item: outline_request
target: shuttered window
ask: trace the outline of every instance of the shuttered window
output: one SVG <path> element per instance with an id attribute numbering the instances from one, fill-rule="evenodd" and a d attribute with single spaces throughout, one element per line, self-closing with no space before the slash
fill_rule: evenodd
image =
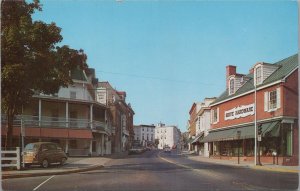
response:
<path id="1" fill-rule="evenodd" d="M 276 90 L 274 91 L 269 92 L 269 108 L 270 110 L 278 108 L 277 107 L 277 91 Z"/>
<path id="2" fill-rule="evenodd" d="M 281 97 L 280 88 L 278 88 L 276 89 L 268 92 L 264 92 L 264 111 L 273 111 L 280 108 L 281 106 Z"/>

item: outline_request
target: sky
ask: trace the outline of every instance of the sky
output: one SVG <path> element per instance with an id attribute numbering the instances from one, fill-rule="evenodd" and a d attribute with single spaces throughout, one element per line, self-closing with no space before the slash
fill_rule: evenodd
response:
<path id="1" fill-rule="evenodd" d="M 120 91 L 126 91 L 127 95 L 126 101 L 130 103 L 135 113 L 134 124 L 156 124 L 160 122 L 170 125 L 177 125 L 183 133 L 187 130 L 187 121 L 189 117 L 189 110 L 194 102 L 201 102 L 207 97 L 218 97 L 226 88 L 225 81 L 226 65 L 237 65 L 237 73 L 248 74 L 250 68 L 257 62 L 263 62 L 273 63 L 281 60 L 298 52 L 298 10 L 296 1 L 190 1 L 125 1 L 69 0 L 60 1 L 50 0 L 45 1 L 41 0 L 43 10 L 32 15 L 34 20 L 41 20 L 47 23 L 55 22 L 62 30 L 63 41 L 59 45 L 65 44 L 75 49 L 82 49 L 88 55 L 88 66 L 95 69 L 97 78 L 101 81 L 109 81 L 112 86 Z"/>

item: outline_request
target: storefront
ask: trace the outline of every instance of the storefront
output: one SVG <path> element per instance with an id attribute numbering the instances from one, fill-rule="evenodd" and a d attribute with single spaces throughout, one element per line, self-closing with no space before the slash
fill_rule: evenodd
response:
<path id="1" fill-rule="evenodd" d="M 228 160 L 235 160 L 238 156 L 245 161 L 255 161 L 255 140 L 257 140 L 257 156 L 260 155 L 257 162 L 284 165 L 298 165 L 298 82 L 298 70 L 297 72 L 298 62 L 297 55 L 295 55 L 274 64 L 259 63 L 255 64 L 248 75 L 237 74 L 235 66 L 227 66 L 227 88 L 225 92 L 211 104 L 212 111 L 211 114 L 211 128 L 207 136 L 205 136 L 201 142 L 209 142 L 209 151 L 210 157 L 216 157 Z"/>

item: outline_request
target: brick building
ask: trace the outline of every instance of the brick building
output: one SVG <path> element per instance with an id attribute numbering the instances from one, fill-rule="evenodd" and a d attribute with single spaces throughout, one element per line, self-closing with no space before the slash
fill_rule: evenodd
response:
<path id="1" fill-rule="evenodd" d="M 254 161 L 255 148 L 255 132 L 261 129 L 261 137 L 260 146 L 257 152 L 259 151 L 262 164 L 275 162 L 273 160 L 280 165 L 298 165 L 298 106 L 298 55 L 294 55 L 273 64 L 262 62 L 256 63 L 250 70 L 249 74 L 245 75 L 236 73 L 236 66 L 226 66 L 226 89 L 211 105 L 211 129 L 206 137 L 201 142 L 209 142 L 209 153 L 211 157 L 216 157 L 224 159 L 231 159 L 235 160 L 239 153 L 242 160 Z M 271 156 L 276 154 L 276 157 Z"/>
<path id="2" fill-rule="evenodd" d="M 98 101 L 101 103 L 106 103 L 109 108 L 112 118 L 112 151 L 113 153 L 125 151 L 132 147 L 132 144 L 134 139 L 133 120 L 134 112 L 131 107 L 130 103 L 126 104 L 126 92 L 122 91 L 118 91 L 111 86 L 109 82 L 99 82 L 97 92 Z"/>

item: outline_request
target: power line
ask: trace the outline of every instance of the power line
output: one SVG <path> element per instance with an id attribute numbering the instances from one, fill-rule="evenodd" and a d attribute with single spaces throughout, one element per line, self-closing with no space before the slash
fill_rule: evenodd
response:
<path id="1" fill-rule="evenodd" d="M 99 70 L 95 71 L 101 73 L 116 75 L 125 76 L 136 78 L 150 79 L 154 80 L 167 81 L 176 83 L 191 84 L 201 85 L 208 86 L 222 86 L 224 85 L 216 84 L 207 83 L 192 81 L 179 80 L 175 79 L 163 78 L 153 76 L 149 76 L 133 74 L 126 73 L 114 72 Z"/>

